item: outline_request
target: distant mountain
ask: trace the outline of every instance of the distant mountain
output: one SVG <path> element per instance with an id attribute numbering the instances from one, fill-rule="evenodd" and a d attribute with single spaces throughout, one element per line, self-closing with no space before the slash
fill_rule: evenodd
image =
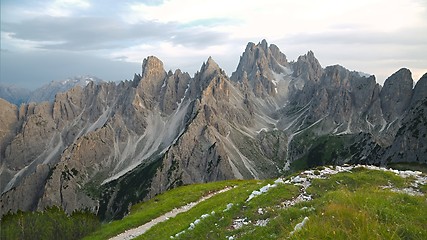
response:
<path id="1" fill-rule="evenodd" d="M 0 85 L 0 97 L 18 106 L 22 103 L 36 102 L 37 103 L 45 101 L 53 101 L 57 93 L 65 92 L 72 88 L 76 86 L 84 87 L 90 82 L 94 82 L 97 84 L 104 81 L 96 77 L 90 76 L 77 76 L 69 79 L 57 81 L 53 81 L 40 87 L 35 90 L 31 91 L 27 89 L 23 88 L 16 87 L 12 85 Z"/>
<path id="2" fill-rule="evenodd" d="M 135 74 L 133 80 L 117 83 L 89 83 L 58 94 L 52 102 L 23 104 L 19 108 L 6 102 L 0 106 L 2 112 L 14 113 L 0 115 L 1 149 L 1 211 L 32 210 L 58 205 L 70 212 L 76 209 L 90 209 L 104 219 L 121 218 L 131 205 L 181 185 L 229 179 L 261 179 L 270 178 L 325 164 L 364 163 L 383 165 L 399 162 L 426 163 L 425 127 L 426 77 L 420 79 L 414 89 L 410 70 L 403 68 L 388 78 L 382 87 L 375 81 L 375 76 L 349 70 L 339 65 L 322 67 L 311 50 L 290 63 L 278 47 L 263 41 L 257 44 L 248 43 L 235 72 L 229 77 L 210 56 L 193 77 L 179 70 L 166 72 L 162 61 L 152 55 L 143 60 L 141 73 Z"/>
<path id="3" fill-rule="evenodd" d="M 0 83 L 0 98 L 7 100 L 7 101 L 16 105 L 20 105 L 22 103 L 26 103 L 29 95 L 30 95 L 30 90 L 12 85 L 7 85 Z"/>
<path id="4" fill-rule="evenodd" d="M 58 81 L 53 81 L 31 92 L 27 102 L 34 102 L 53 101 L 57 93 L 65 92 L 72 88 L 76 86 L 84 87 L 91 82 L 98 84 L 104 81 L 94 76 L 78 76 L 64 80 Z"/>

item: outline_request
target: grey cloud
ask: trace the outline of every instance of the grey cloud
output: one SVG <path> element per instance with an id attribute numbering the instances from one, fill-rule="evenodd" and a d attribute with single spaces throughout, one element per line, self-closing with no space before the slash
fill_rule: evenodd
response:
<path id="1" fill-rule="evenodd" d="M 133 78 L 133 73 L 140 73 L 140 63 L 132 63 L 120 61 L 115 61 L 93 56 L 93 54 L 78 53 L 74 53 L 59 51 L 32 51 L 30 52 L 15 52 L 13 53 L 1 52 L 1 57 L 0 68 L 1 82 L 5 84 L 13 84 L 31 89 L 38 87 L 53 80 L 61 80 L 78 75 L 93 75 L 107 81 L 118 81 Z"/>
<path id="2" fill-rule="evenodd" d="M 185 26 L 178 23 L 163 23 L 151 21 L 142 22 L 135 24 L 129 24 L 109 18 L 91 17 L 77 17 L 72 18 L 64 17 L 41 17 L 16 23 L 2 22 L 2 31 L 6 32 L 10 32 L 13 38 L 40 42 L 39 48 L 46 49 L 81 50 L 88 50 L 107 49 L 127 47 L 148 41 L 168 41 L 174 44 L 178 44 L 186 46 L 197 46 L 199 47 L 223 43 L 226 39 L 225 34 L 198 27 Z"/>
<path id="3" fill-rule="evenodd" d="M 126 56 L 119 56 L 114 58 L 115 60 L 124 61 L 128 59 L 128 57 Z"/>

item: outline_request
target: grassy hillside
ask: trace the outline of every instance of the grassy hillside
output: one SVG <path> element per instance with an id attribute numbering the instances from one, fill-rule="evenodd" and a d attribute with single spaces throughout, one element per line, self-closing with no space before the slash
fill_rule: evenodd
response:
<path id="1" fill-rule="evenodd" d="M 256 181 L 247 181 L 234 180 L 230 181 L 215 182 L 203 184 L 197 184 L 179 187 L 157 196 L 150 200 L 133 206 L 130 211 L 130 214 L 123 219 L 111 222 L 103 225 L 98 230 L 83 239 L 107 239 L 116 235 L 124 231 L 138 226 L 148 222 L 152 219 L 172 210 L 178 207 L 183 206 L 191 202 L 197 201 L 201 197 L 210 193 L 211 192 L 220 190 L 228 186 L 240 186 Z"/>
<path id="2" fill-rule="evenodd" d="M 144 224 L 174 209 L 199 200 L 204 196 L 213 196 L 199 203 L 192 208 L 152 227 L 137 239 L 299 239 L 427 239 L 427 198 L 427 175 L 417 172 L 379 169 L 375 167 L 347 167 L 323 167 L 302 172 L 283 179 L 269 180 L 235 180 L 185 186 L 171 190 L 148 201 L 136 205 L 131 208 L 130 214 L 123 219 L 100 225 L 94 217 L 86 213 L 67 216 L 56 208 L 43 213 L 20 213 L 1 220 L 1 239 L 77 239 L 91 231 L 84 239 L 107 239 Z M 230 190 L 212 195 L 220 190 L 232 187 Z"/>
<path id="3" fill-rule="evenodd" d="M 336 168 L 343 172 L 337 173 L 334 168 L 320 168 L 316 170 L 302 172 L 286 179 L 259 181 L 229 181 L 181 187 L 159 196 L 152 200 L 133 207 L 130 215 L 121 220 L 107 224 L 85 239 L 105 239 L 125 230 L 142 224 L 174 208 L 196 200 L 210 191 L 215 191 L 228 186 L 237 186 L 200 203 L 193 208 L 153 227 L 136 239 L 288 239 L 427 239 L 427 208 L 425 176 L 418 173 L 382 171 L 357 167 L 358 168 Z"/>

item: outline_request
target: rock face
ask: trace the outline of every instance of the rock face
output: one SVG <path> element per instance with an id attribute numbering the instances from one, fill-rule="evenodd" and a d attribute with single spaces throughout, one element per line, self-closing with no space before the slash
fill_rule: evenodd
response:
<path id="1" fill-rule="evenodd" d="M 9 139 L 15 134 L 17 126 L 16 127 L 18 120 L 18 111 L 16 106 L 0 98 L 0 105 L 2 106 L 0 109 L 0 143 L 4 144 L 10 141 Z M 3 160 L 4 156 L 4 152 L 5 146 L 1 145 L 0 149 L 2 149 L 0 153 L 2 157 Z"/>
<path id="2" fill-rule="evenodd" d="M 8 144 L 13 138 L 17 132 L 19 123 L 18 122 L 18 110 L 16 106 L 0 98 L 0 164 L 3 166 L 5 158 L 5 150 Z M 5 169 L 0 176 L 0 182 L 2 186 L 6 182 L 12 177 L 12 172 Z"/>
<path id="3" fill-rule="evenodd" d="M 248 83 L 256 96 L 264 98 L 269 95 L 276 95 L 277 84 L 276 81 L 280 80 L 274 75 L 290 73 L 289 64 L 287 61 L 286 56 L 282 53 L 280 51 L 276 45 L 272 45 L 268 46 L 267 42 L 264 40 L 256 46 L 254 43 L 248 43 L 245 51 L 241 57 L 236 71 L 231 75 L 231 80 L 238 82 Z"/>
<path id="4" fill-rule="evenodd" d="M 263 41 L 257 44 L 249 43 L 241 57 L 239 65 L 230 78 L 210 56 L 193 77 L 179 70 L 166 72 L 161 61 L 153 55 L 143 60 L 141 73 L 135 75 L 133 80 L 119 83 L 89 83 L 58 94 L 52 102 L 22 104 L 19 108 L 0 99 L 1 192 L 1 215 L 9 211 L 42 209 L 56 204 L 69 212 L 79 209 L 91 209 L 105 219 L 121 218 L 133 204 L 180 185 L 237 178 L 269 178 L 308 167 L 324 164 L 339 164 L 349 162 L 385 164 L 389 162 L 406 161 L 425 163 L 427 80 L 426 74 L 412 90 L 412 79 L 409 70 L 401 69 L 390 77 L 382 87 L 376 83 L 374 76 L 366 76 L 337 65 L 323 68 L 311 51 L 292 62 L 288 62 L 285 55 L 275 46 Z"/>
<path id="5" fill-rule="evenodd" d="M 385 120 L 389 122 L 393 121 L 400 117 L 407 109 L 410 103 L 412 97 L 413 81 L 411 76 L 411 72 L 407 69 L 403 68 L 398 71 L 388 78 L 386 80 L 380 94 L 381 106 Z"/>
<path id="6" fill-rule="evenodd" d="M 309 51 L 308 53 L 304 55 L 299 57 L 296 63 L 293 64 L 293 70 L 294 68 L 293 77 L 299 77 L 312 82 L 318 82 L 321 76 L 322 76 L 323 70 L 319 62 L 315 57 L 313 52 Z"/>
<path id="7" fill-rule="evenodd" d="M 396 137 L 393 143 L 386 151 L 386 153 L 383 158 L 383 163 L 394 162 L 414 162 L 427 164 L 427 156 L 426 158 L 427 150 L 427 74 L 425 74 L 417 83 L 413 92 L 412 99 L 408 99 L 406 95 L 403 99 L 406 101 L 398 102 L 396 104 L 395 109 L 404 111 L 403 106 L 410 109 L 403 118 L 401 126 L 396 135 Z M 400 92 L 394 94 L 401 94 L 404 88 L 397 92 Z M 409 85 L 409 80 L 407 84 Z"/>

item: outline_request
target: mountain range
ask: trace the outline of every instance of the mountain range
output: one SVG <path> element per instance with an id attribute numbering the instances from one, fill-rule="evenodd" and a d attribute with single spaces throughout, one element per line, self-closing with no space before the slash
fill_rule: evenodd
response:
<path id="1" fill-rule="evenodd" d="M 77 86 L 65 92 L 57 94 L 52 102 L 30 103 L 18 106 L 0 99 L 1 215 L 10 211 L 43 209 L 52 205 L 60 206 L 69 213 L 77 209 L 89 209 L 104 219 L 122 218 L 133 204 L 149 199 L 169 189 L 188 184 L 229 179 L 261 179 L 277 177 L 319 165 L 351 163 L 386 165 L 404 162 L 422 164 L 427 164 L 427 73 L 414 85 L 410 70 L 402 68 L 388 78 L 382 87 L 376 81 L 375 76 L 349 70 L 339 65 L 322 67 L 312 51 L 299 57 L 296 61 L 289 61 L 277 46 L 264 40 L 257 44 L 248 43 L 235 72 L 229 77 L 210 56 L 193 77 L 181 70 L 165 71 L 162 61 L 152 55 L 143 60 L 141 73 L 135 74 L 132 81 L 89 83 L 85 86 Z"/>
<path id="2" fill-rule="evenodd" d="M 0 97 L 7 101 L 16 105 L 20 105 L 22 103 L 50 101 L 54 100 L 57 93 L 65 92 L 74 87 L 78 85 L 79 86 L 84 87 L 90 82 L 100 83 L 104 81 L 94 76 L 76 76 L 76 77 L 65 79 L 67 80 L 53 81 L 38 88 L 32 91 L 28 89 L 11 85 L 0 84 Z"/>

